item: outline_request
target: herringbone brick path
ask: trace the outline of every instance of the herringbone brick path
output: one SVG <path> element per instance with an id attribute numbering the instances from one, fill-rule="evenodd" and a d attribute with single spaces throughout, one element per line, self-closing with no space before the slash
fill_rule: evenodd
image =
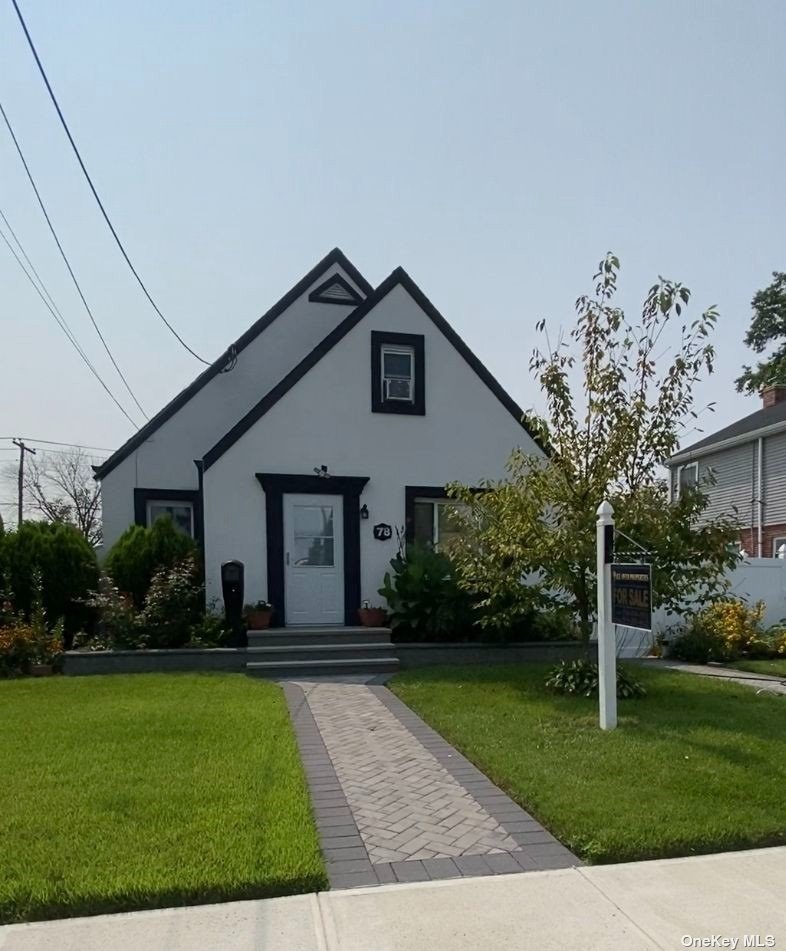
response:
<path id="1" fill-rule="evenodd" d="M 307 694 L 309 704 L 372 863 L 489 854 L 515 850 L 519 847 L 494 818 L 457 782 L 372 693 L 368 687 L 360 685 L 318 684 L 311 687 Z"/>

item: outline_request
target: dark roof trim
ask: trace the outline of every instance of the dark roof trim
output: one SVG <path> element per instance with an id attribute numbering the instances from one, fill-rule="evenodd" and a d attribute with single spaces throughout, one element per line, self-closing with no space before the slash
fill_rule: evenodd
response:
<path id="1" fill-rule="evenodd" d="M 400 267 L 395 269 L 363 303 L 354 310 L 332 331 L 288 374 L 274 387 L 231 429 L 204 456 L 204 471 L 208 469 L 246 432 L 291 389 L 318 362 L 341 340 L 396 286 L 402 285 L 438 328 L 539 447 L 543 448 L 537 436 L 528 426 L 524 412 L 468 347 L 404 270 Z"/>
<path id="2" fill-rule="evenodd" d="M 340 274 L 335 273 L 309 293 L 308 300 L 311 302 L 324 303 L 343 306 L 355 306 L 363 301 L 363 297 Z M 327 290 L 337 285 L 344 291 L 347 297 L 338 297 L 327 294 Z"/>
<path id="3" fill-rule="evenodd" d="M 227 365 L 228 359 L 235 357 L 252 342 L 303 294 L 329 267 L 338 265 L 345 271 L 366 296 L 372 294 L 374 289 L 343 253 L 339 248 L 334 248 L 275 304 L 238 338 L 232 346 L 142 427 L 100 466 L 94 468 L 95 478 L 100 479 L 104 477 L 152 435 Z"/>

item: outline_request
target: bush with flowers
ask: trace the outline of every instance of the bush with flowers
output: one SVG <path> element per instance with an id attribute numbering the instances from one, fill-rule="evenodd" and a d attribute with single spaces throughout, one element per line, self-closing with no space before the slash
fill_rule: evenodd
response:
<path id="1" fill-rule="evenodd" d="M 726 599 L 711 603 L 694 614 L 672 644 L 671 652 L 673 656 L 686 661 L 704 663 L 710 661 L 727 662 L 743 656 L 764 658 L 786 653 L 786 632 L 782 625 L 764 630 L 762 623 L 766 605 L 761 601 L 751 605 L 737 599 Z"/>
<path id="2" fill-rule="evenodd" d="M 57 665 L 62 657 L 64 626 L 61 618 L 50 630 L 40 594 L 41 586 L 40 574 L 34 573 L 33 581 L 34 591 L 34 600 L 29 622 L 21 612 L 16 613 L 6 583 L 0 599 L 0 678 L 28 674 L 33 665 Z"/>

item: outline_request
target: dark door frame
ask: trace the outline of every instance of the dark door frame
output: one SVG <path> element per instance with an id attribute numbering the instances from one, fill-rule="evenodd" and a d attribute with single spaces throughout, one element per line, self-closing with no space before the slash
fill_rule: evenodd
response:
<path id="1" fill-rule="evenodd" d="M 268 599 L 274 606 L 272 624 L 283 627 L 286 623 L 283 510 L 283 494 L 341 495 L 343 499 L 344 597 L 344 624 L 351 625 L 357 623 L 357 610 L 360 606 L 360 573 L 361 569 L 360 546 L 360 511 L 359 498 L 369 478 L 356 476 L 328 476 L 269 473 L 256 473 L 256 477 L 265 492 L 267 529 L 266 534 Z"/>

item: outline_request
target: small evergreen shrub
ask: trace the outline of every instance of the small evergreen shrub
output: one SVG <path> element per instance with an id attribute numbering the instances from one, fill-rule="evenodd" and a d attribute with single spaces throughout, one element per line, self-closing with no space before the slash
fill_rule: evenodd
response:
<path id="1" fill-rule="evenodd" d="M 40 575 L 41 597 L 44 610 L 48 618 L 62 618 L 67 644 L 74 632 L 92 624 L 94 616 L 86 602 L 88 592 L 97 586 L 99 573 L 96 555 L 92 546 L 74 526 L 60 523 L 24 522 L 18 530 L 0 535 L 0 575 L 3 579 L 4 597 L 11 602 L 14 611 L 29 621 L 34 606 L 36 595 L 36 572 Z"/>
<path id="2" fill-rule="evenodd" d="M 120 591 L 130 596 L 136 609 L 142 608 L 154 575 L 162 568 L 170 568 L 190 558 L 198 560 L 198 549 L 194 540 L 178 530 L 170 518 L 158 518 L 149 529 L 138 525 L 130 526 L 113 546 L 107 556 L 104 568 Z"/>
<path id="3" fill-rule="evenodd" d="M 579 659 L 568 661 L 562 661 L 550 670 L 545 681 L 545 686 L 554 692 L 568 695 L 597 696 L 599 687 L 599 669 L 597 664 L 585 659 Z M 626 668 L 617 665 L 617 696 L 621 699 L 632 699 L 644 696 L 647 692 L 643 685 L 637 681 Z"/>

